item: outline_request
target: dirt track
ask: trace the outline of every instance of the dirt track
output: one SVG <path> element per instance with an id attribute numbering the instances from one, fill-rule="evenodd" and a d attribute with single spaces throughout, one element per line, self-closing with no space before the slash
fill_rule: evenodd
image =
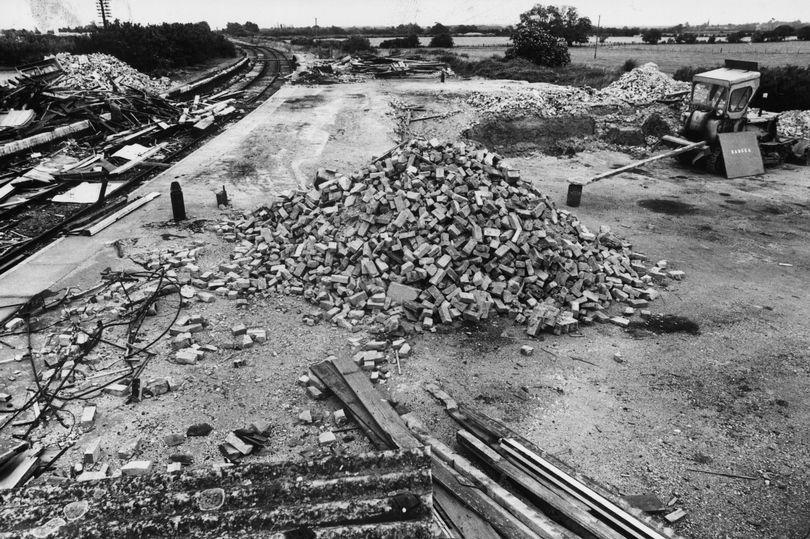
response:
<path id="1" fill-rule="evenodd" d="M 665 162 L 638 174 L 627 174 L 585 189 L 582 206 L 575 211 L 592 230 L 607 224 L 653 260 L 665 259 L 686 273 L 685 281 L 673 283 L 651 310 L 685 316 L 699 325 L 699 335 L 681 333 L 658 334 L 603 325 L 584 328 L 579 335 L 531 340 L 509 321 L 419 336 L 412 340 L 416 354 L 388 384 L 395 398 L 414 411 L 447 442 L 453 441 L 453 424 L 419 386 L 436 380 L 459 401 L 479 406 L 578 469 L 624 494 L 654 493 L 689 513 L 675 528 L 686 537 L 806 537 L 810 527 L 810 404 L 806 397 L 810 384 L 807 273 L 810 268 L 809 169 L 786 167 L 756 178 L 727 181 Z M 120 399 L 101 397 L 101 420 L 92 436 L 102 435 L 108 455 L 136 434 L 147 438 L 143 456 L 163 462 L 170 451 L 159 438 L 165 433 L 182 433 L 191 422 L 208 421 L 216 428 L 208 438 L 190 440 L 178 449 L 195 454 L 195 465 L 220 460 L 216 447 L 228 431 L 261 417 L 273 424 L 272 445 L 263 458 L 282 458 L 314 451 L 320 427 L 297 424 L 301 408 L 323 411 L 333 407 L 308 400 L 294 381 L 310 364 L 332 353 L 350 355 L 347 332 L 324 325 L 306 327 L 300 317 L 312 307 L 294 298 L 271 298 L 254 302 L 248 311 L 239 311 L 224 299 L 200 309 L 215 322 L 212 340 L 221 343 L 236 320 L 269 329 L 269 343 L 245 352 L 229 352 L 191 367 L 153 360 L 147 374 L 183 380 L 181 390 L 134 406 L 121 406 Z M 394 97 L 431 108 L 453 110 L 454 99 L 435 96 L 435 81 L 393 82 L 284 89 L 271 102 L 224 135 L 224 142 L 209 145 L 144 190 L 164 189 L 175 176 L 183 182 L 190 219 L 218 219 L 211 191 L 224 183 L 239 207 L 250 210 L 278 192 L 311 178 L 318 165 L 350 171 L 394 144 L 396 124 L 388 101 Z M 126 237 L 128 253 L 204 240 L 209 244 L 201 266 L 212 267 L 227 258 L 231 246 L 207 231 L 162 226 L 168 217 L 167 196 L 111 230 L 105 241 Z M 627 155 L 602 150 L 562 159 L 529 152 L 509 160 L 528 178 L 562 204 L 568 179 L 597 173 L 630 160 Z M 466 125 L 469 111 L 446 119 L 413 123 L 413 131 L 455 139 Z M 60 285 L 93 283 L 100 268 L 117 263 L 108 247 Z M 340 450 L 368 447 L 359 432 L 345 431 Z M 696 472 L 688 468 L 754 477 L 735 479 Z M 249 357 L 247 368 L 232 369 L 232 358 Z M 518 354 L 522 343 L 536 347 L 533 358 Z M 80 443 L 65 459 L 65 465 L 79 458 Z M 160 239 L 166 231 L 185 237 Z"/>

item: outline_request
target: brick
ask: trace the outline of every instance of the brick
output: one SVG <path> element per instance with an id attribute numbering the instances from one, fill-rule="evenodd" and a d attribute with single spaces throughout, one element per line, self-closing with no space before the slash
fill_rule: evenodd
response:
<path id="1" fill-rule="evenodd" d="M 204 353 L 196 349 L 192 348 L 185 348 L 180 350 L 175 353 L 175 362 L 180 364 L 187 365 L 191 365 L 196 364 L 198 360 L 202 359 Z"/>
<path id="2" fill-rule="evenodd" d="M 318 441 L 319 445 L 331 445 L 337 442 L 335 435 L 332 431 L 325 431 L 318 436 Z"/>
<path id="3" fill-rule="evenodd" d="M 137 460 L 135 461 L 131 461 L 122 466 L 121 471 L 122 475 L 129 476 L 143 476 L 151 474 L 153 465 L 153 462 L 149 460 Z"/>
<path id="4" fill-rule="evenodd" d="M 104 388 L 103 393 L 115 396 L 122 397 L 128 396 L 130 393 L 130 386 L 123 384 L 112 384 Z"/>
<path id="5" fill-rule="evenodd" d="M 243 455 L 247 455 L 251 453 L 253 448 L 252 446 L 243 442 L 235 433 L 232 432 L 226 437 L 225 442 L 233 447 L 240 453 Z"/>
<path id="6" fill-rule="evenodd" d="M 388 287 L 386 294 L 386 297 L 390 298 L 392 302 L 399 303 L 416 300 L 419 294 L 419 290 L 413 287 L 395 282 L 391 282 Z"/>
<path id="7" fill-rule="evenodd" d="M 89 444 L 85 446 L 83 453 L 83 463 L 86 465 L 93 465 L 98 463 L 101 453 L 101 447 L 100 449 L 101 439 L 99 438 L 94 438 Z"/>
<path id="8" fill-rule="evenodd" d="M 267 341 L 267 333 L 265 329 L 254 328 L 256 329 L 248 329 L 247 334 L 255 343 L 263 343 Z"/>
<path id="9" fill-rule="evenodd" d="M 80 420 L 80 425 L 84 428 L 88 428 L 93 426 L 95 421 L 97 411 L 97 407 L 93 405 L 94 406 L 86 406 L 83 408 Z"/>

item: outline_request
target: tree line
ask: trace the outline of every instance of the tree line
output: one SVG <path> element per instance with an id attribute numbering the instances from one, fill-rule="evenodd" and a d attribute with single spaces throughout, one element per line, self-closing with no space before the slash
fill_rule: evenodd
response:
<path id="1" fill-rule="evenodd" d="M 4 32 L 0 40 L 0 65 L 12 66 L 41 60 L 43 56 L 63 52 L 78 54 L 103 53 L 112 55 L 143 72 L 155 72 L 197 64 L 212 58 L 236 56 L 235 46 L 222 35 L 212 32 L 207 22 L 181 24 L 177 23 L 145 26 L 126 22 L 115 21 L 106 28 L 93 26 L 86 28 L 87 32 L 81 35 L 59 36 L 23 31 Z"/>
<path id="2" fill-rule="evenodd" d="M 799 40 L 805 41 L 810 40 L 810 25 L 799 27 L 788 25 L 780 25 L 771 30 L 739 31 L 731 32 L 725 35 L 725 42 L 730 43 L 742 43 L 744 38 L 749 37 L 752 43 L 771 42 L 781 42 L 794 35 Z M 645 29 L 641 34 L 643 42 L 651 44 L 657 44 L 662 42 L 667 33 L 665 29 Z M 698 42 L 699 34 L 694 32 L 674 33 L 667 39 L 666 43 L 689 44 Z M 710 35 L 705 43 L 711 44 L 717 42 L 717 35 Z"/>

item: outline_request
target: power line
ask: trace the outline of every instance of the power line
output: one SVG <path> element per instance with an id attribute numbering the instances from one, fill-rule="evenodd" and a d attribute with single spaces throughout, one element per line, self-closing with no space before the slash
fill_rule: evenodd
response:
<path id="1" fill-rule="evenodd" d="M 96 6 L 97 12 L 102 21 L 103 27 L 106 28 L 108 27 L 108 21 L 112 19 L 111 9 L 109 4 L 109 0 L 96 0 Z"/>

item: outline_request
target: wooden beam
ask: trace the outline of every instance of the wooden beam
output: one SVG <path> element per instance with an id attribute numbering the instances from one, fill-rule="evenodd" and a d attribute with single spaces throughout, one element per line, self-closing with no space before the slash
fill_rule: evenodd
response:
<path id="1" fill-rule="evenodd" d="M 453 411 L 448 410 L 449 415 L 454 419 L 464 428 L 471 431 L 492 446 L 497 445 L 501 438 L 506 438 L 515 440 L 531 451 L 603 497 L 667 537 L 674 537 L 674 532 L 662 524 L 631 505 L 617 495 L 595 481 L 574 469 L 556 457 L 521 436 L 503 423 L 480 412 L 466 405 L 458 405 L 458 409 Z"/>
<path id="2" fill-rule="evenodd" d="M 423 447 L 421 442 L 410 432 L 400 417 L 391 406 L 372 386 L 366 374 L 359 369 L 355 363 L 346 358 L 335 358 L 330 360 L 356 396 L 360 404 L 366 409 L 377 425 L 390 441 L 393 447 L 403 449 Z"/>
<path id="3" fill-rule="evenodd" d="M 380 430 L 373 418 L 361 403 L 346 381 L 345 381 L 331 361 L 326 361 L 310 366 L 312 371 L 343 404 L 347 409 L 354 420 L 378 449 L 390 449 L 391 441 Z"/>
<path id="4" fill-rule="evenodd" d="M 136 158 L 110 171 L 110 176 L 118 175 L 131 169 L 145 161 L 160 151 L 168 145 L 164 142 L 157 145 L 151 148 Z"/>
<path id="5" fill-rule="evenodd" d="M 540 537 L 513 515 L 478 488 L 469 484 L 465 479 L 448 464 L 441 460 L 436 455 L 432 455 L 432 472 L 434 484 L 434 497 L 436 493 L 436 487 L 441 486 L 456 499 L 488 522 L 501 536 L 513 539 L 536 539 Z"/>
<path id="6" fill-rule="evenodd" d="M 434 483 L 433 488 L 433 499 L 434 505 L 446 521 L 452 524 L 455 536 L 461 538 L 492 539 L 501 539 L 501 537 L 495 530 L 489 522 L 467 507 L 452 495 L 450 491 L 441 485 Z"/>
<path id="7" fill-rule="evenodd" d="M 9 156 L 35 147 L 41 145 L 55 141 L 86 130 L 91 128 L 92 124 L 89 120 L 84 120 L 65 126 L 59 127 L 49 132 L 35 135 L 0 146 L 0 157 Z"/>
<path id="8" fill-rule="evenodd" d="M 457 434 L 457 440 L 461 446 L 467 449 L 488 466 L 526 491 L 539 503 L 539 507 L 547 514 L 569 529 L 583 536 L 591 536 L 602 539 L 622 539 L 623 536 L 592 515 L 582 507 L 578 501 L 557 490 L 552 490 L 502 457 L 482 441 L 467 431 L 459 430 Z"/>
<path id="9" fill-rule="evenodd" d="M 436 456 L 451 466 L 455 470 L 482 490 L 491 498 L 506 509 L 533 532 L 540 537 L 548 539 L 572 539 L 580 536 L 563 528 L 546 516 L 528 505 L 501 486 L 491 478 L 475 467 L 465 458 L 455 452 L 440 441 L 427 434 L 419 422 L 415 417 L 408 415 L 405 418 L 407 424 L 422 443 L 431 447 Z"/>
<path id="10" fill-rule="evenodd" d="M 598 175 L 586 180 L 572 180 L 568 183 L 575 185 L 586 185 L 629 171 L 639 168 L 642 166 L 655 161 L 674 156 L 694 150 L 702 148 L 706 146 L 706 142 L 701 141 L 679 148 L 639 161 L 630 164 Z"/>
<path id="11" fill-rule="evenodd" d="M 585 485 L 569 475 L 516 441 L 508 438 L 501 441 L 500 446 L 508 454 L 520 462 L 536 476 L 555 485 L 564 490 L 584 503 L 605 520 L 623 531 L 627 537 L 641 539 L 666 539 L 665 535 L 657 531 Z"/>
<path id="12" fill-rule="evenodd" d="M 109 226 L 118 220 L 158 197 L 161 193 L 157 192 L 153 192 L 137 199 L 123 208 L 117 211 L 111 215 L 95 224 L 81 231 L 80 234 L 92 236 Z"/>

